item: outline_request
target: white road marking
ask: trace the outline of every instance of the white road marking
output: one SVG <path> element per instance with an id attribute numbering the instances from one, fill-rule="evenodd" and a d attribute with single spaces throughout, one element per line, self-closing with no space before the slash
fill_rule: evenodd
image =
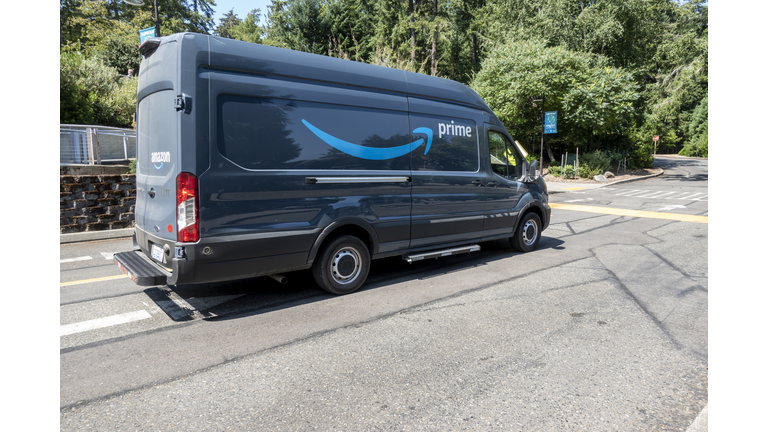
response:
<path id="1" fill-rule="evenodd" d="M 114 253 L 112 252 L 100 252 L 100 253 L 105 259 L 110 261 L 114 260 Z"/>
<path id="2" fill-rule="evenodd" d="M 659 191 L 641 190 L 629 189 L 607 188 L 603 187 L 594 191 L 580 192 L 570 192 L 584 194 L 589 193 L 614 192 L 610 195 L 617 196 L 639 198 L 661 199 L 672 200 L 708 201 L 708 194 L 699 192 L 698 193 L 675 191 Z M 568 202 L 576 202 L 574 201 L 565 201 Z"/>
<path id="3" fill-rule="evenodd" d="M 626 197 L 631 196 L 633 195 L 640 194 L 641 194 L 649 192 L 648 190 L 638 190 L 640 191 L 630 193 L 622 196 Z"/>
<path id="4" fill-rule="evenodd" d="M 682 197 L 683 197 L 690 194 L 690 192 L 686 192 L 676 196 L 665 197 L 664 199 L 682 199 Z"/>
<path id="5" fill-rule="evenodd" d="M 169 292 L 168 295 L 169 300 L 162 300 L 156 301 L 156 304 L 175 321 L 191 315 L 200 318 L 205 316 L 199 312 L 227 302 L 245 295 L 245 294 L 222 296 L 217 296 L 183 299 L 173 292 Z M 212 315 L 210 313 L 205 314 Z"/>
<path id="6" fill-rule="evenodd" d="M 564 202 L 569 202 L 567 203 L 574 202 L 587 201 L 594 200 L 591 198 L 588 198 L 584 199 L 578 199 L 566 201 Z"/>
<path id="7" fill-rule="evenodd" d="M 80 257 L 65 259 L 60 260 L 60 264 L 63 263 L 67 263 L 72 262 L 89 260 L 94 259 L 90 256 L 82 256 L 84 257 Z"/>
<path id="8" fill-rule="evenodd" d="M 65 325 L 60 326 L 60 337 L 92 330 L 131 322 L 145 319 L 153 317 L 145 310 L 141 310 L 133 312 L 117 315 Z"/>
<path id="9" fill-rule="evenodd" d="M 662 211 L 679 209 L 686 208 L 686 206 L 682 205 L 668 205 L 670 206 L 666 206 L 658 210 Z"/>
<path id="10" fill-rule="evenodd" d="M 681 199 L 690 199 L 695 196 L 698 195 L 702 195 L 702 193 L 695 193 L 691 195 L 683 198 L 678 198 Z"/>
<path id="11" fill-rule="evenodd" d="M 631 193 L 633 192 L 637 192 L 640 190 L 625 190 L 615 194 L 613 195 L 619 196 L 625 194 Z"/>
<path id="12" fill-rule="evenodd" d="M 635 197 L 642 198 L 646 198 L 654 196 L 652 195 L 661 194 L 656 196 L 653 198 L 658 198 L 664 195 L 676 193 L 674 192 L 670 192 L 656 191 L 646 195 L 639 195 Z"/>

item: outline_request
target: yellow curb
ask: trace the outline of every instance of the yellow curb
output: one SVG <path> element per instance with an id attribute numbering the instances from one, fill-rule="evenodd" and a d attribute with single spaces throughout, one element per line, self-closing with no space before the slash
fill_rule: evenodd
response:
<path id="1" fill-rule="evenodd" d="M 699 223 L 708 223 L 708 216 L 691 215 L 683 214 L 656 212 L 613 208 L 607 207 L 590 206 L 553 203 L 549 203 L 551 208 L 556 209 L 605 214 L 644 218 L 651 218 L 672 220 Z"/>
<path id="2" fill-rule="evenodd" d="M 127 278 L 127 275 L 123 274 L 123 275 L 112 276 L 97 278 L 83 280 L 67 282 L 60 283 L 60 287 L 72 285 L 89 283 L 102 281 L 118 279 L 123 278 Z"/>

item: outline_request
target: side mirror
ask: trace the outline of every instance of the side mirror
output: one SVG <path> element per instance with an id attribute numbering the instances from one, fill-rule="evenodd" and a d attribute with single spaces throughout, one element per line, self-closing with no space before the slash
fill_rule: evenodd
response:
<path id="1" fill-rule="evenodd" d="M 522 160 L 522 175 L 520 181 L 530 183 L 535 182 L 538 174 L 538 161 L 534 160 L 529 164 L 526 160 Z"/>
<path id="2" fill-rule="evenodd" d="M 527 161 L 528 160 L 523 159 L 522 162 L 522 168 L 520 181 L 526 181 L 529 171 L 530 167 Z"/>
<path id="3" fill-rule="evenodd" d="M 539 165 L 538 161 L 535 160 L 531 162 L 528 175 L 531 180 L 531 181 L 535 181 L 535 179 L 539 177 Z"/>

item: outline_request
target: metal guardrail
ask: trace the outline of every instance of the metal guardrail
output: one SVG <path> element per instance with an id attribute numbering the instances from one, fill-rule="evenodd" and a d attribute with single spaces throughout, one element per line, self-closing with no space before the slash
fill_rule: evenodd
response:
<path id="1" fill-rule="evenodd" d="M 77 164 L 100 165 L 104 162 L 127 162 L 131 159 L 136 157 L 136 131 L 132 129 L 109 127 L 105 126 L 60 124 L 60 165 L 72 165 Z"/>

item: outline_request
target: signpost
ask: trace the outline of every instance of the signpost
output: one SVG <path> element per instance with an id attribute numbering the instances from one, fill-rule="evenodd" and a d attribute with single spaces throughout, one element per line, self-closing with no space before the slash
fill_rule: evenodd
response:
<path id="1" fill-rule="evenodd" d="M 654 157 L 656 153 L 656 147 L 658 140 L 659 142 L 659 137 L 660 136 L 656 135 L 653 137 L 654 145 Z"/>

